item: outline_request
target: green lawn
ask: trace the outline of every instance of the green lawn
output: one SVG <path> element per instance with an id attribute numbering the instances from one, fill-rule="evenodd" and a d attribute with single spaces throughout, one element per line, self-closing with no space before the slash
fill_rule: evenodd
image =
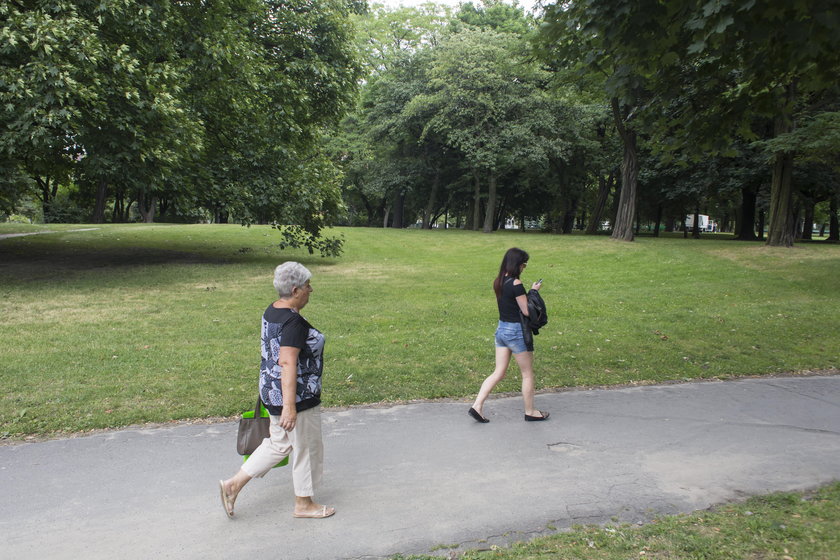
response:
<path id="1" fill-rule="evenodd" d="M 710 511 L 696 512 L 692 514 L 664 517 L 642 527 L 622 525 L 576 527 L 570 531 L 495 550 L 472 550 L 459 557 L 468 560 L 717 560 L 834 560 L 840 557 L 840 482 L 811 493 L 785 493 L 753 498 L 744 503 L 723 505 Z M 415 560 L 439 558 L 412 556 Z"/>
<path id="2" fill-rule="evenodd" d="M 265 226 L 246 228 L 236 225 L 128 225 L 39 227 L 1 224 L 0 233 L 53 229 L 61 232 L 0 240 L 0 382 L 0 436 L 16 438 L 179 419 L 237 415 L 251 404 L 256 392 L 259 316 L 273 299 L 272 268 L 286 259 L 300 260 L 313 271 L 314 294 L 303 315 L 327 334 L 324 394 L 326 406 L 410 399 L 472 396 L 493 366 L 493 333 L 497 317 L 491 283 L 506 248 L 519 245 L 532 255 L 524 281 L 544 279 L 543 294 L 549 307 L 549 324 L 535 340 L 538 388 L 640 383 L 835 368 L 840 366 L 840 279 L 840 246 L 813 242 L 786 250 L 716 238 L 699 240 L 641 238 L 629 245 L 601 237 L 544 235 L 536 233 L 352 229 L 331 230 L 346 237 L 344 257 L 328 260 L 299 251 L 279 251 L 277 232 Z M 519 381 L 514 369 L 498 390 L 517 391 Z M 66 231 L 93 226 L 95 231 Z"/>

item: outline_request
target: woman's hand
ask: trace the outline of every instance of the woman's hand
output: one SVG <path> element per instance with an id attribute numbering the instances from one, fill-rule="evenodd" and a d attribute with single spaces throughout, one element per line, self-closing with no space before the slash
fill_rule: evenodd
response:
<path id="1" fill-rule="evenodd" d="M 539 291 L 539 288 L 540 290 L 542 284 L 542 280 L 539 281 L 532 284 L 532 289 Z"/>
<path id="2" fill-rule="evenodd" d="M 296 417 L 297 415 L 294 403 L 290 404 L 292 405 L 284 406 L 280 419 L 280 424 L 282 428 L 288 432 L 293 430 L 295 426 L 296 422 Z"/>

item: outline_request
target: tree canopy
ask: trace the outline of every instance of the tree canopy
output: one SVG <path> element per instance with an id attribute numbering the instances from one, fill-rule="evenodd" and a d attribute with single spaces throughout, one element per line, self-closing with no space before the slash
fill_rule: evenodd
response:
<path id="1" fill-rule="evenodd" d="M 19 0 L 0 5 L 0 162 L 14 179 L 2 182 L 4 204 L 9 207 L 26 191 L 34 188 L 43 203 L 45 220 L 52 219 L 57 186 L 72 186 L 96 201 L 90 219 L 102 222 L 106 200 L 111 202 L 115 219 L 126 219 L 125 210 L 135 200 L 143 219 L 152 220 L 156 208 L 185 219 L 201 210 L 217 221 L 233 216 L 241 222 L 269 221 L 300 226 L 312 236 L 337 216 L 340 204 L 336 170 L 322 153 L 320 140 L 324 127 L 336 124 L 354 98 L 359 72 L 350 13 L 356 5 L 340 0 L 325 0 L 315 3 L 304 0 L 221 0 L 213 3 L 164 0 Z"/>
<path id="2" fill-rule="evenodd" d="M 509 227 L 610 234 L 616 240 L 631 241 L 642 231 L 727 231 L 744 240 L 765 239 L 772 245 L 788 246 L 828 227 L 830 240 L 836 240 L 840 164 L 840 89 L 834 78 L 840 70 L 839 0 L 674 0 L 613 0 L 545 1 L 536 16 L 509 0 L 470 1 L 453 8 L 433 3 L 393 9 L 351 0 L 221 0 L 214 2 L 159 0 L 14 0 L 0 6 L 0 212 L 12 212 L 29 198 L 38 197 L 46 220 L 198 220 L 275 223 L 285 232 L 284 243 L 329 251 L 341 244 L 317 239 L 323 227 L 334 223 L 390 227 L 463 227 L 488 232 Z M 701 229 L 700 215 L 711 217 Z"/>

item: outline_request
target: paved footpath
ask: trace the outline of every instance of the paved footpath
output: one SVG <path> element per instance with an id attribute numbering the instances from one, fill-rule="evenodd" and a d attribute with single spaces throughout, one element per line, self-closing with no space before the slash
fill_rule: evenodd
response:
<path id="1" fill-rule="evenodd" d="M 236 517 L 230 521 L 223 513 L 216 482 L 236 471 L 240 458 L 234 452 L 236 423 L 227 423 L 130 429 L 65 440 L 0 446 L 0 558 L 101 559 L 212 559 L 241 558 L 324 559 L 379 558 L 395 554 L 430 553 L 447 556 L 450 545 L 484 548 L 584 523 L 645 521 L 656 515 L 691 511 L 754 494 L 810 488 L 840 479 L 840 376 L 753 379 L 538 394 L 537 405 L 553 414 L 548 422 L 527 423 L 522 420 L 521 398 L 501 398 L 487 402 L 488 425 L 471 421 L 464 402 L 442 402 L 324 411 L 326 456 L 325 485 L 315 498 L 338 507 L 337 515 L 325 520 L 293 519 L 290 468 L 279 468 L 246 487 L 236 503 Z"/>

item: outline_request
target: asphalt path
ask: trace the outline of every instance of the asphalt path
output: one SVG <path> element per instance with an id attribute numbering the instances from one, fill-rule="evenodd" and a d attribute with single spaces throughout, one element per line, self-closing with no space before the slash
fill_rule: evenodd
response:
<path id="1" fill-rule="evenodd" d="M 190 424 L 120 430 L 76 438 L 0 446 L 0 558 L 137 559 L 166 558 L 191 559 L 267 557 L 287 559 L 383 558 L 396 554 L 441 554 L 528 539 L 579 524 L 614 522 L 641 523 L 659 515 L 693 511 L 751 495 L 811 488 L 840 479 L 840 375 L 750 379 L 537 394 L 537 407 L 552 412 L 548 422 L 523 422 L 520 397 L 490 399 L 484 409 L 492 422 L 478 425 L 467 414 L 467 402 L 433 402 L 324 411 L 325 482 L 315 499 L 338 508 L 336 516 L 324 520 L 294 519 L 290 468 L 282 467 L 250 483 L 239 496 L 234 519 L 226 518 L 219 499 L 218 480 L 233 475 L 241 461 L 235 452 L 236 423 Z"/>
<path id="2" fill-rule="evenodd" d="M 74 229 L 59 231 L 42 231 L 32 232 L 18 233 L 0 234 L 0 240 L 11 238 L 21 237 L 26 236 L 47 234 L 54 233 L 68 233 L 77 232 L 92 231 L 100 228 L 82 228 L 80 229 Z"/>

